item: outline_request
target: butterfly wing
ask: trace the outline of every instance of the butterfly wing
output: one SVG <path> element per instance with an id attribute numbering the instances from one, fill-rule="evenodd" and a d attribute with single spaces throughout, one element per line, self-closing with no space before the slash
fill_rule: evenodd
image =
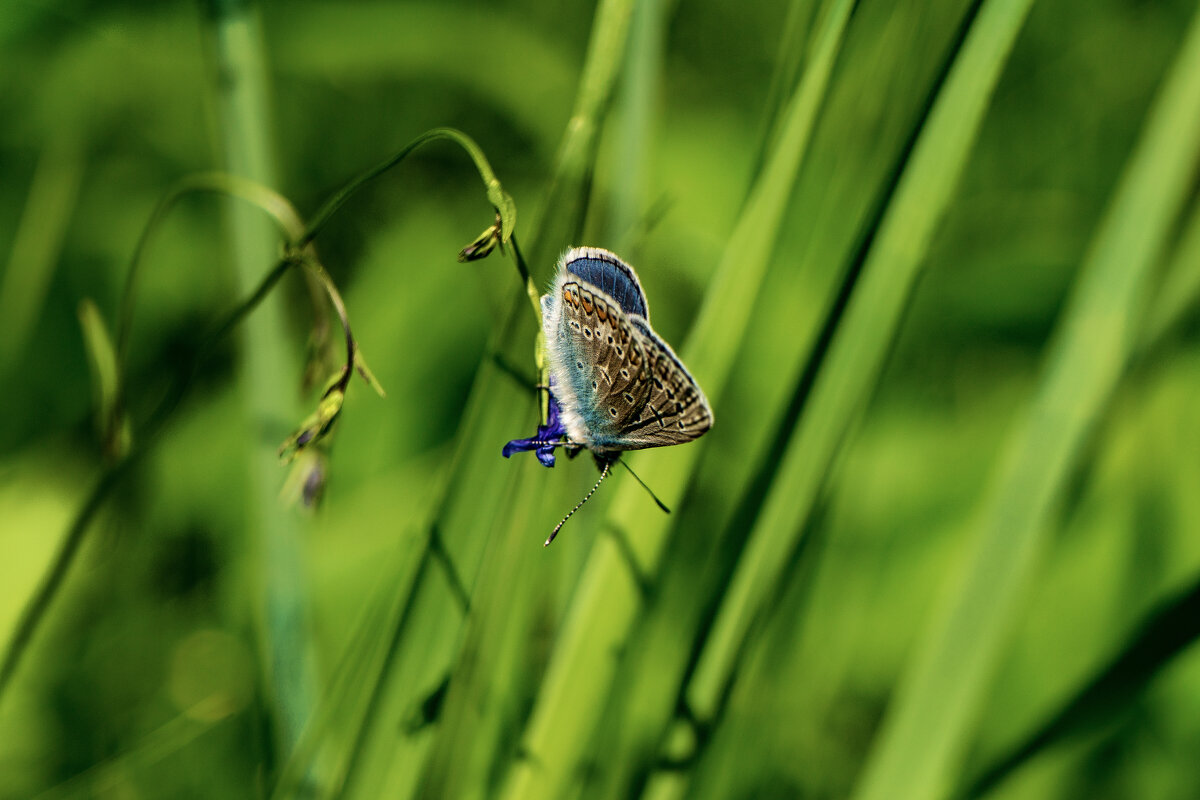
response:
<path id="1" fill-rule="evenodd" d="M 643 341 L 632 321 L 609 295 L 593 285 L 568 277 L 559 284 L 557 302 L 560 312 L 555 329 L 547 331 L 551 367 L 569 439 L 585 444 L 595 452 L 624 448 L 619 445 L 622 429 L 637 418 L 650 394 L 651 378 L 647 372 Z"/>
<path id="2" fill-rule="evenodd" d="M 599 248 L 581 247 L 568 251 L 560 260 L 560 270 L 603 292 L 610 301 L 614 301 L 629 316 L 639 316 L 649 321 L 648 303 L 634 269 L 613 253 Z"/>
<path id="3" fill-rule="evenodd" d="M 637 415 L 621 426 L 619 439 L 619 449 L 638 449 L 679 444 L 694 440 L 709 430 L 713 422 L 712 411 L 700 387 L 669 346 L 641 319 L 634 317 L 631 321 L 645 357 L 649 389 L 645 404 Z"/>

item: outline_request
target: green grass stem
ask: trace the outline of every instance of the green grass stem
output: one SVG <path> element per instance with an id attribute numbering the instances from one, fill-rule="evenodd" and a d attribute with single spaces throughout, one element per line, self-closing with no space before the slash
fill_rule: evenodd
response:
<path id="1" fill-rule="evenodd" d="M 277 496 L 282 479 L 275 445 L 297 416 L 297 389 L 299 378 L 284 318 L 284 297 L 269 298 L 244 328 L 243 357 L 239 363 L 244 402 L 247 448 L 247 513 L 253 538 L 247 544 L 260 584 L 252 604 L 271 709 L 277 757 L 281 759 L 293 749 L 313 709 L 316 675 L 306 610 L 307 598 L 300 547 L 304 525 L 297 513 L 282 508 Z M 269 186 L 276 183 L 266 63 L 260 19 L 255 4 L 241 0 L 205 0 L 212 56 L 217 129 L 225 171 Z M 228 215 L 232 257 L 238 287 L 254 286 L 262 266 L 276 258 L 276 237 L 261 218 L 230 208 Z"/>
<path id="2" fill-rule="evenodd" d="M 1142 349 L 1149 349 L 1163 340 L 1171 332 L 1179 327 L 1200 302 L 1200 200 L 1194 202 L 1192 210 L 1184 227 L 1182 236 L 1166 266 L 1164 278 L 1158 288 L 1147 322 L 1141 345 Z"/>
<path id="3" fill-rule="evenodd" d="M 587 209 L 600 132 L 610 106 L 623 63 L 634 6 L 633 0 L 602 0 L 597 6 L 579 88 L 573 109 L 557 152 L 549 183 L 531 228 L 530 261 L 536 265 L 553 263 L 559 253 L 571 244 L 579 244 Z"/>

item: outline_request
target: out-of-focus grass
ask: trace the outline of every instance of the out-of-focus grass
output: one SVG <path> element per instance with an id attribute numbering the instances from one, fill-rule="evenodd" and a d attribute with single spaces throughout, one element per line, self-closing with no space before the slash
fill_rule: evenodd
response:
<path id="1" fill-rule="evenodd" d="M 1182 213 L 1200 151 L 1200 17 L 1198 13 L 1171 71 L 1095 238 L 1061 322 L 1028 417 L 1011 435 L 982 505 L 980 532 L 959 578 L 952 581 L 927 637 L 919 647 L 857 794 L 861 798 L 943 797 L 962 752 L 969 721 L 985 694 L 1022 588 L 1027 584 L 1046 528 L 1139 336 L 1154 273 L 1171 228 Z"/>
<path id="2" fill-rule="evenodd" d="M 718 424 L 701 442 L 630 459 L 675 512 L 664 516 L 627 475 L 611 479 L 547 550 L 540 541 L 596 478 L 586 457 L 545 470 L 531 458 L 500 459 L 500 445 L 537 425 L 533 315 L 512 266 L 500 257 L 458 265 L 453 254 L 493 221 L 468 158 L 438 143 L 340 206 L 315 240 L 389 399 L 350 391 L 331 443 L 324 505 L 286 541 L 295 558 L 261 560 L 247 545 L 288 514 L 273 498 L 286 470 L 264 468 L 269 501 L 245 482 L 246 452 L 279 444 L 268 416 L 294 423 L 291 379 L 268 379 L 251 344 L 219 347 L 150 449 L 118 477 L 0 705 L 0 796 L 182 796 L 597 797 L 946 796 L 991 773 L 990 797 L 1195 796 L 1200 787 L 1182 754 L 1200 740 L 1190 627 L 1151 612 L 1196 583 L 1197 452 L 1195 290 L 1195 140 L 1167 76 L 1198 74 L 1181 42 L 1195 3 L 1069 5 L 1018 0 L 836 0 L 741 6 L 610 1 L 592 7 L 375 3 L 263 5 L 261 108 L 240 122 L 214 99 L 239 87 L 203 47 L 197 10 L 94 4 L 14 13 L 2 25 L 0 242 L 9 244 L 0 329 L 12 330 L 0 427 L 0 532 L 6 552 L 0 621 L 19 618 L 68 519 L 102 468 L 77 309 L 90 296 L 89 328 L 116 318 L 125 265 L 154 206 L 182 175 L 213 168 L 239 128 L 275 152 L 279 190 L 307 215 L 359 172 L 429 127 L 456 126 L 476 139 L 519 208 L 516 234 L 539 285 L 568 244 L 617 247 L 640 271 L 655 319 L 709 394 Z M 125 368 L 133 435 L 240 291 L 212 204 L 180 202 L 149 246 Z M 315 691 L 286 700 L 248 622 L 271 570 L 312 624 L 310 644 L 274 625 L 280 654 L 313 647 Z M 269 369 L 301 362 L 310 318 L 302 286 L 280 282 Z M 1105 315 L 1086 336 L 1050 335 L 1056 325 L 1118 296 L 1145 298 L 1145 326 Z M 1089 701 L 1089 686 L 1148 651 L 1156 660 L 1124 688 L 1120 705 Z M 1017 561 L 972 557 L 973 530 L 1014 558 L 1039 540 L 1037 581 Z M 976 623 L 922 639 L 928 618 L 981 607 Z M 246 416 L 238 385 L 267 380 L 280 399 Z M 1025 442 L 1034 456 L 993 477 L 991 465 Z M 1035 418 L 1070 420 L 1034 436 L 1020 426 L 1032 399 Z M 245 269 L 262 276 L 276 254 L 263 250 Z"/>

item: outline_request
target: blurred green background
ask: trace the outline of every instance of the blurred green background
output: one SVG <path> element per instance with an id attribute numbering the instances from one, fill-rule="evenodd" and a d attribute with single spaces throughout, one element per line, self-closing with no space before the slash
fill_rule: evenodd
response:
<path id="1" fill-rule="evenodd" d="M 1200 10 L 1191 0 L 795 0 L 791 2 L 247 2 L 9 1 L 0 17 L 0 380 L 0 797 L 1189 798 L 1200 796 L 1200 660 L 1200 458 L 1200 200 Z M 306 216 L 364 170 L 437 125 L 458 128 L 477 141 L 518 210 L 515 233 L 538 288 L 570 244 L 614 249 L 638 268 L 658 331 L 686 360 L 714 407 L 716 427 L 699 442 L 628 458 L 674 512 L 664 516 L 627 474 L 614 475 L 547 550 L 539 543 L 597 476 L 587 457 L 542 469 L 529 454 L 500 458 L 504 441 L 534 434 L 534 320 L 508 253 L 461 265 L 455 255 L 495 217 L 471 160 L 450 141 L 430 143 L 351 197 L 314 239 L 386 399 L 355 378 L 333 433 L 287 468 L 274 451 L 317 402 L 318 390 L 301 391 L 313 313 L 303 281 L 288 276 L 230 337 L 212 333 L 276 262 L 277 237 L 254 206 L 210 194 L 184 197 L 154 229 L 143 255 L 122 386 L 131 421 L 132 457 L 107 460 L 78 309 L 89 298 L 114 337 L 130 260 L 158 202 L 188 173 L 228 169 L 272 186 Z M 321 469 L 323 500 L 310 509 L 283 485 Z M 171 391 L 195 371 L 177 406 Z"/>

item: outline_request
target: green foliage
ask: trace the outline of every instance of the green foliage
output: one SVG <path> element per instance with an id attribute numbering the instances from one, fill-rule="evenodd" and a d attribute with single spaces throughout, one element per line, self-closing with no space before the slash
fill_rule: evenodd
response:
<path id="1" fill-rule="evenodd" d="M 937 610 L 929 633 L 920 642 L 911 667 L 901 683 L 893 711 L 856 796 L 866 798 L 945 796 L 948 775 L 963 752 L 964 732 L 984 696 L 1013 617 L 1056 506 L 1123 371 L 1138 334 L 1154 270 L 1164 251 L 1169 230 L 1182 215 L 1190 180 L 1200 162 L 1200 22 L 1198 13 L 1108 208 L 1100 224 L 1058 326 L 1027 417 L 1019 422 L 1008 440 L 982 504 L 982 517 L 969 557 Z M 997 15 L 1024 16 L 1019 2 Z M 983 33 L 989 6 L 985 4 L 977 30 Z"/>
<path id="2" fill-rule="evenodd" d="M 602 0 L 597 5 L 297 3 L 25 8 L 2 21 L 0 240 L 9 248 L 0 282 L 0 549 L 0 797 L 79 797 L 930 798 L 1196 797 L 1200 783 L 1188 757 L 1200 740 L 1197 598 L 1200 590 L 1197 298 L 1200 294 L 1200 11 L 1194 2 L 1065 4 L 1042 0 L 801 0 L 775 4 Z M 630 474 L 609 478 L 547 549 L 541 541 L 597 479 L 591 459 L 500 458 L 500 448 L 546 419 L 539 299 L 559 253 L 581 243 L 616 249 L 639 270 L 658 329 L 707 391 L 717 424 L 701 441 L 627 457 L 672 513 L 664 514 Z M 355 371 L 384 399 L 351 387 Z"/>

